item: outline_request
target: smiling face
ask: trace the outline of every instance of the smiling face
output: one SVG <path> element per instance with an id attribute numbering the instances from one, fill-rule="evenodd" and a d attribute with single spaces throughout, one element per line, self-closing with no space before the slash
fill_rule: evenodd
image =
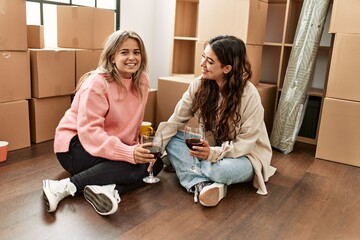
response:
<path id="1" fill-rule="evenodd" d="M 128 38 L 120 45 L 116 52 L 113 60 L 112 61 L 113 64 L 115 64 L 122 78 L 126 78 L 128 79 L 132 77 L 132 74 L 136 72 L 140 67 L 142 58 L 141 57 L 141 53 L 139 44 L 137 40 L 132 38 Z"/>
<path id="2" fill-rule="evenodd" d="M 210 45 L 207 45 L 202 55 L 201 63 L 202 73 L 203 78 L 211 80 L 215 80 L 218 84 L 220 86 L 224 79 L 225 74 L 229 73 L 231 69 L 231 65 L 223 65 L 219 60 L 215 53 L 212 49 Z"/>

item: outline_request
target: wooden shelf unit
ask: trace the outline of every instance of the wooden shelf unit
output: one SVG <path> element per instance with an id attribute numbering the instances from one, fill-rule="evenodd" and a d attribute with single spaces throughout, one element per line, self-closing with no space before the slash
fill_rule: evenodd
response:
<path id="1" fill-rule="evenodd" d="M 298 22 L 301 12 L 303 0 L 268 0 L 268 10 L 265 34 L 264 45 L 262 55 L 260 82 L 269 84 L 273 84 L 277 86 L 278 90 L 276 99 L 279 99 L 283 85 L 290 56 Z M 311 99 L 320 102 L 318 111 L 320 115 L 320 109 L 324 95 L 324 90 L 326 83 L 329 64 L 331 57 L 331 44 L 332 34 L 328 33 L 330 19 L 330 15 L 332 6 L 330 5 L 319 48 L 313 75 L 311 82 L 311 87 L 308 92 L 309 96 L 314 97 Z M 299 134 L 297 141 L 308 143 L 316 145 L 318 132 L 318 115 L 311 124 L 316 125 L 314 137 L 306 137 Z M 310 106 L 307 106 L 305 116 L 309 110 Z M 302 123 L 309 124 L 309 121 Z M 276 112 L 277 103 L 275 109 Z"/>
<path id="2" fill-rule="evenodd" d="M 197 36 L 197 30 L 198 8 L 199 0 L 176 0 L 175 19 L 174 33 L 173 44 L 173 49 L 172 66 L 171 73 L 175 75 L 178 74 L 194 74 L 195 52 L 196 43 L 198 39 Z"/>

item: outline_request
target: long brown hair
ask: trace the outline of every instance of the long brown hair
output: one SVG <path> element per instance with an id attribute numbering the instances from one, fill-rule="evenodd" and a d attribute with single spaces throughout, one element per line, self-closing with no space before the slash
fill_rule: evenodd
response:
<path id="1" fill-rule="evenodd" d="M 79 89 L 82 83 L 87 77 L 89 75 L 93 73 L 99 73 L 105 75 L 106 82 L 110 82 L 114 81 L 124 88 L 124 86 L 120 78 L 120 74 L 116 66 L 113 62 L 116 52 L 123 42 L 129 38 L 135 39 L 139 43 L 141 58 L 141 63 L 139 69 L 132 76 L 132 80 L 133 82 L 132 87 L 132 91 L 142 96 L 141 87 L 140 89 L 141 82 L 140 82 L 142 73 L 147 71 L 148 61 L 145 46 L 141 38 L 136 32 L 123 30 L 118 30 L 111 34 L 107 39 L 104 45 L 104 48 L 100 56 L 97 69 L 95 71 L 91 71 L 85 74 L 80 78 L 79 83 L 76 89 L 77 90 Z M 104 91 L 106 91 L 107 84 L 105 83 Z"/>
<path id="2" fill-rule="evenodd" d="M 251 66 L 247 58 L 245 45 L 243 41 L 233 36 L 224 35 L 220 35 L 209 40 L 208 43 L 216 55 L 222 65 L 231 65 L 232 69 L 230 72 L 224 75 L 224 80 L 220 88 L 216 82 L 217 81 L 209 81 L 209 79 L 202 79 L 200 86 L 195 95 L 195 98 L 192 107 L 193 112 L 199 111 L 200 117 L 207 131 L 212 131 L 216 139 L 218 145 L 222 143 L 222 142 L 232 140 L 232 136 L 235 132 L 235 127 L 240 121 L 241 117 L 239 111 L 241 104 L 241 98 L 246 82 L 250 79 L 252 74 L 251 70 Z"/>

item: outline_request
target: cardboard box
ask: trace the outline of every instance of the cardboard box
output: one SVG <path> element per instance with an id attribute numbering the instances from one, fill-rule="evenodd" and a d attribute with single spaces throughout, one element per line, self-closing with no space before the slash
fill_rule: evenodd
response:
<path id="1" fill-rule="evenodd" d="M 360 34 L 346 34 L 336 33 L 333 48 L 332 56 L 328 79 L 326 94 L 327 97 L 337 98 L 342 99 L 356 101 L 360 101 L 360 83 L 359 79 L 360 71 L 360 61 L 357 60 L 360 58 Z"/>
<path id="2" fill-rule="evenodd" d="M 167 121 L 173 112 L 177 103 L 181 98 L 183 94 L 188 88 L 189 84 L 193 81 L 194 77 L 192 76 L 171 76 L 167 77 L 162 77 L 158 79 L 157 103 L 156 127 L 161 121 Z"/>
<path id="3" fill-rule="evenodd" d="M 181 98 L 183 94 L 188 88 L 189 84 L 193 81 L 194 77 L 188 76 L 172 76 L 168 77 L 163 77 L 158 79 L 157 104 L 157 109 L 156 126 L 162 121 L 167 121 L 172 114 L 174 110 L 176 105 Z M 277 86 L 270 84 L 259 84 L 255 87 L 258 89 L 264 109 L 264 120 L 269 134 L 270 134 L 272 127 L 274 115 L 274 111 L 276 96 Z"/>
<path id="4" fill-rule="evenodd" d="M 157 96 L 157 90 L 155 89 L 150 89 L 146 106 L 144 116 L 144 121 L 148 121 L 152 123 L 153 126 L 155 126 L 156 122 Z"/>
<path id="5" fill-rule="evenodd" d="M 265 122 L 268 133 L 269 137 L 270 136 L 273 124 L 275 106 L 276 102 L 276 98 L 277 86 L 272 84 L 265 84 L 261 83 L 256 86 L 256 87 L 259 93 L 264 110 L 264 122 Z"/>
<path id="6" fill-rule="evenodd" d="M 27 51 L 27 38 L 26 15 L 26 1 L 22 0 L 0 0 L 0 50 L 6 50 Z"/>
<path id="7" fill-rule="evenodd" d="M 70 96 L 59 96 L 61 97 L 40 98 L 42 99 L 32 98 L 30 101 L 30 122 L 31 142 L 37 143 L 46 141 L 54 139 L 55 134 L 55 130 L 64 114 L 70 107 L 71 103 L 71 99 Z"/>
<path id="8" fill-rule="evenodd" d="M 86 73 L 97 68 L 99 60 L 102 50 L 86 50 L 78 49 L 75 51 L 76 67 L 76 76 L 75 80 L 77 85 L 80 78 Z"/>
<path id="9" fill-rule="evenodd" d="M 240 1 L 228 0 L 208 0 L 204 1 L 199 1 L 198 35 L 199 41 L 206 41 L 218 35 L 223 34 L 233 35 L 240 38 L 247 44 L 263 45 L 264 41 L 268 5 L 267 1 L 255 0 L 244 0 Z M 214 12 L 218 16 L 224 16 L 222 17 L 214 17 Z M 230 16 L 232 17 L 225 17 Z"/>
<path id="10" fill-rule="evenodd" d="M 246 48 L 248 59 L 251 65 L 252 75 L 252 76 L 250 80 L 256 87 L 259 84 L 260 80 L 261 72 L 262 54 L 263 46 L 253 45 L 248 44 L 247 43 Z"/>
<path id="11" fill-rule="evenodd" d="M 28 48 L 34 48 L 39 49 L 44 48 L 45 44 L 44 43 L 44 26 L 42 25 L 27 25 L 27 34 Z"/>
<path id="12" fill-rule="evenodd" d="M 57 5 L 57 12 L 58 42 L 59 47 L 71 48 L 94 49 L 102 49 L 106 39 L 115 29 L 115 11 L 89 7 L 65 6 Z"/>
<path id="13" fill-rule="evenodd" d="M 360 143 L 360 128 L 359 124 L 360 114 L 360 102 L 341 100 L 326 97 L 323 105 L 316 151 L 315 157 L 321 159 L 347 164 L 360 167 L 360 153 L 359 149 Z"/>
<path id="14" fill-rule="evenodd" d="M 30 57 L 29 52 L 23 51 L 24 52 L 10 51 L 0 51 L 0 102 L 3 102 L 21 100 L 30 99 L 31 95 L 30 64 Z"/>
<path id="15" fill-rule="evenodd" d="M 31 146 L 30 139 L 29 114 L 28 100 L 20 100 L 18 101 L 13 101 L 4 103 L 0 103 L 0 140 L 9 142 L 9 151 L 23 148 Z"/>
<path id="16" fill-rule="evenodd" d="M 360 0 L 333 0 L 333 6 L 332 10 L 330 23 L 329 30 L 330 33 L 360 33 L 360 16 L 359 12 L 360 8 Z"/>
<path id="17" fill-rule="evenodd" d="M 58 96 L 66 95 L 70 95 L 75 89 L 75 50 L 57 49 L 39 49 L 37 50 L 33 49 L 30 50 L 31 62 L 31 71 L 32 93 L 32 97 L 39 98 Z"/>

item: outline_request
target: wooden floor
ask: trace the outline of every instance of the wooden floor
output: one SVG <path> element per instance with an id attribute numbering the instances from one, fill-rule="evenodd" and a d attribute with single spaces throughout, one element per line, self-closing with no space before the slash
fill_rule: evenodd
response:
<path id="1" fill-rule="evenodd" d="M 229 186 L 227 195 L 216 208 L 206 208 L 193 202 L 193 197 L 180 186 L 174 173 L 164 171 L 160 174 L 161 183 L 150 185 L 122 195 L 118 212 L 108 217 L 99 216 L 84 199 L 82 194 L 67 198 L 60 203 L 58 209 L 53 215 L 45 212 L 42 196 L 42 179 L 59 179 L 67 176 L 56 159 L 52 151 L 53 142 L 49 141 L 9 153 L 7 161 L 0 164 L 0 239 L 34 239 L 38 240 L 47 239 L 172 239 L 294 239 L 339 240 L 360 239 L 360 168 L 314 159 L 315 146 L 297 143 L 293 152 L 286 155 L 274 150 L 273 165 L 279 169 L 267 184 L 269 194 L 265 196 L 258 195 L 251 184 L 240 184 Z"/>

